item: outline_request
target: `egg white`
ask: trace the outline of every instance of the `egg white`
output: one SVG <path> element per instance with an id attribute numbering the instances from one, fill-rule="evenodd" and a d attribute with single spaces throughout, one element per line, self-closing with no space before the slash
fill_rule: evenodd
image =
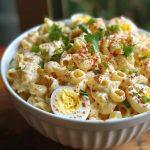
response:
<path id="1" fill-rule="evenodd" d="M 53 113 L 58 115 L 58 116 L 66 118 L 77 119 L 86 120 L 90 112 L 90 100 L 88 96 L 82 96 L 80 99 L 79 106 L 77 110 L 73 113 L 68 114 L 64 114 L 58 111 L 54 105 L 55 100 L 55 96 L 60 92 L 65 89 L 70 90 L 75 90 L 75 88 L 70 86 L 62 86 L 58 88 L 57 88 L 52 94 L 50 98 L 50 103 Z"/>
<path id="2" fill-rule="evenodd" d="M 143 103 L 138 96 L 138 95 L 143 96 L 146 94 L 148 94 L 150 91 L 148 86 L 141 84 L 134 84 L 136 85 L 129 86 L 126 91 L 127 97 L 127 99 L 131 105 L 133 109 L 139 113 L 142 113 L 150 110 L 150 103 Z M 138 93 L 137 95 L 133 95 L 133 93 Z M 141 90 L 142 88 L 142 93 L 140 92 Z"/>

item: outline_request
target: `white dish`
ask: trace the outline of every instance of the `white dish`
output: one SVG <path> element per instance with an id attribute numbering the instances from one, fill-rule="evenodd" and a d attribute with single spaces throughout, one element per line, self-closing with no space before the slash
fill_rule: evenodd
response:
<path id="1" fill-rule="evenodd" d="M 77 120 L 61 118 L 59 116 L 41 110 L 31 105 L 25 101 L 19 96 L 17 94 L 11 87 L 8 82 L 6 77 L 6 73 L 8 69 L 10 60 L 12 59 L 22 38 L 26 36 L 30 32 L 36 30 L 39 26 L 31 29 L 27 31 L 14 40 L 7 48 L 2 58 L 1 65 L 1 72 L 3 81 L 9 91 L 14 97 L 12 101 L 15 106 L 22 115 L 30 125 L 42 134 L 47 137 L 51 139 L 64 145 L 70 146 L 74 148 L 89 149 L 104 149 L 116 146 L 123 144 L 140 135 L 146 131 L 150 129 L 150 112 L 146 112 L 132 117 L 125 118 L 114 120 L 109 120 L 104 122 L 94 121 L 89 121 Z"/>

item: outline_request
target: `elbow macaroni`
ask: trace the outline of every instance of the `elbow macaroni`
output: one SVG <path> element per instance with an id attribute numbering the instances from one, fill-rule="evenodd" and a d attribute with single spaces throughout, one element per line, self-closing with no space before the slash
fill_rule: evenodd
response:
<path id="1" fill-rule="evenodd" d="M 71 23 L 67 23 L 59 21 L 53 21 L 48 18 L 44 18 L 44 24 L 36 31 L 29 33 L 29 35 L 21 40 L 18 50 L 10 64 L 7 74 L 7 78 L 14 90 L 30 104 L 45 111 L 52 112 L 50 106 L 49 100 L 54 90 L 61 86 L 70 86 L 75 88 L 75 92 L 84 94 L 89 96 L 90 102 L 90 112 L 88 118 L 90 120 L 96 120 L 117 119 L 132 116 L 150 110 L 150 53 L 150 39 L 148 35 L 139 32 L 137 27 L 129 19 L 122 17 L 117 17 L 112 19 L 107 23 L 101 18 L 91 18 L 91 16 L 85 15 L 76 15 L 71 18 Z"/>

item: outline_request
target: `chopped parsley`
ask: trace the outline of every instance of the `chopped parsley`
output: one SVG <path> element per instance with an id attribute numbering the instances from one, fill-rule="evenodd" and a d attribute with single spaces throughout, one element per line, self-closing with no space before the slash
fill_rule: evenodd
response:
<path id="1" fill-rule="evenodd" d="M 101 30 L 100 32 L 96 32 L 92 34 L 88 34 L 84 36 L 85 40 L 89 43 L 91 44 L 91 48 L 92 52 L 96 53 L 100 52 L 99 51 L 98 43 L 102 36 L 103 32 Z"/>
<path id="2" fill-rule="evenodd" d="M 62 35 L 62 40 L 65 46 L 69 44 L 70 42 L 70 40 L 68 36 Z"/>
<path id="3" fill-rule="evenodd" d="M 50 42 L 57 40 L 56 41 L 60 39 L 62 36 L 63 35 L 62 32 L 61 28 L 56 24 L 53 24 L 51 28 L 49 30 L 47 38 Z"/>
<path id="4" fill-rule="evenodd" d="M 103 65 L 106 69 L 110 67 L 109 66 L 104 60 L 102 63 Z"/>
<path id="5" fill-rule="evenodd" d="M 129 70 L 128 74 L 132 74 L 134 72 L 131 70 Z"/>
<path id="6" fill-rule="evenodd" d="M 125 68 L 121 68 L 120 71 L 125 72 L 126 72 L 126 69 Z"/>
<path id="7" fill-rule="evenodd" d="M 133 95 L 138 96 L 139 94 L 140 93 L 134 92 L 133 91 Z"/>
<path id="8" fill-rule="evenodd" d="M 32 44 L 31 52 L 33 52 L 38 53 L 40 50 L 39 46 L 33 45 Z"/>
<path id="9" fill-rule="evenodd" d="M 143 60 L 149 57 L 146 55 L 142 57 L 139 59 Z"/>
<path id="10" fill-rule="evenodd" d="M 130 56 L 130 55 L 133 51 L 134 45 L 132 44 L 127 44 L 122 42 L 122 46 L 124 54 L 122 54 L 126 57 Z"/>
<path id="11" fill-rule="evenodd" d="M 91 18 L 88 22 L 89 26 L 90 25 L 96 22 L 96 19 L 95 18 Z"/>
<path id="12" fill-rule="evenodd" d="M 57 53 L 56 53 L 52 56 L 50 60 L 52 61 L 56 61 L 59 62 L 61 58 L 63 52 L 59 52 Z"/>
<path id="13" fill-rule="evenodd" d="M 41 49 L 41 55 L 43 56 L 47 54 L 47 52 L 44 48 L 42 51 Z"/>
<path id="14" fill-rule="evenodd" d="M 16 70 L 21 70 L 21 68 L 22 67 L 18 66 L 17 65 Z"/>
<path id="15" fill-rule="evenodd" d="M 120 31 L 120 29 L 119 25 L 111 25 L 113 26 L 108 26 L 105 32 L 106 36 L 110 35 L 108 34 L 116 33 Z"/>
<path id="16" fill-rule="evenodd" d="M 140 97 L 142 98 L 142 102 L 145 103 L 146 103 L 150 102 L 150 98 L 148 98 L 144 96 Z"/>
<path id="17" fill-rule="evenodd" d="M 70 71 L 71 70 L 73 69 L 69 66 L 66 66 L 66 69 Z"/>
<path id="18" fill-rule="evenodd" d="M 88 96 L 88 94 L 84 91 L 80 89 L 80 95 L 83 96 Z"/>
<path id="19" fill-rule="evenodd" d="M 39 64 L 39 65 L 43 70 L 44 68 L 44 62 L 42 60 Z"/>
<path id="20" fill-rule="evenodd" d="M 137 76 L 138 75 L 138 71 L 134 70 L 130 70 L 129 69 L 128 74 L 133 74 L 133 73 Z"/>
<path id="21" fill-rule="evenodd" d="M 123 104 L 128 108 L 132 107 L 131 106 L 127 99 L 123 101 Z"/>
<path id="22" fill-rule="evenodd" d="M 72 44 L 70 43 L 64 47 L 65 51 L 67 51 L 71 49 L 72 48 Z"/>
<path id="23" fill-rule="evenodd" d="M 80 24 L 79 27 L 83 32 L 88 33 L 88 29 L 86 25 L 82 24 Z"/>

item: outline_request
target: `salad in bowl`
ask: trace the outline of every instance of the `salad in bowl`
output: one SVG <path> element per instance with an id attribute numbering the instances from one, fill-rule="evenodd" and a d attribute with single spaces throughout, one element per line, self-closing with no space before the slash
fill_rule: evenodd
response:
<path id="1" fill-rule="evenodd" d="M 150 91 L 150 40 L 149 33 L 140 29 L 130 20 L 122 16 L 113 18 L 107 21 L 102 18 L 94 18 L 88 15 L 80 14 L 75 14 L 70 19 L 61 21 L 53 21 L 46 17 L 43 24 L 27 31 L 20 36 L 10 44 L 4 54 L 1 65 L 2 78 L 6 86 L 12 95 L 16 98 L 13 102 L 17 108 L 28 122 L 32 126 L 41 133 L 46 136 L 65 145 L 68 145 L 77 148 L 91 149 L 104 148 L 109 148 L 127 142 L 134 137 L 139 135 L 149 129 Z"/>

